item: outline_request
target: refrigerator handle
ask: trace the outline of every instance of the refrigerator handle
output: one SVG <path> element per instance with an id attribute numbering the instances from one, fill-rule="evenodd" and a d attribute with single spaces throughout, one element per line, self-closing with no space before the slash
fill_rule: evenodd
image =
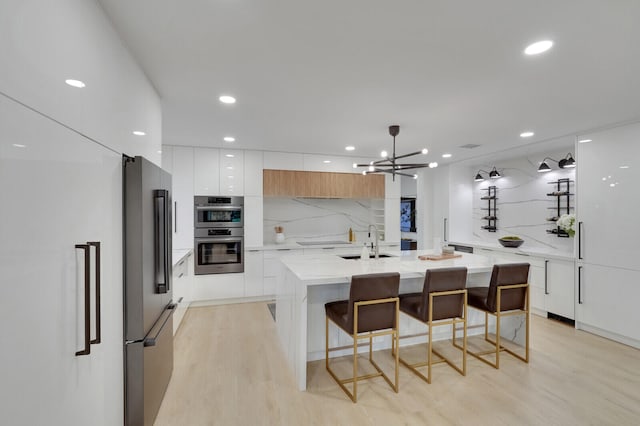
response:
<path id="1" fill-rule="evenodd" d="M 150 337 L 145 337 L 143 344 L 144 347 L 155 346 L 158 338 L 162 332 L 166 324 L 171 316 L 175 313 L 175 309 L 178 305 L 174 303 L 170 303 L 163 312 L 163 313 L 156 322 L 151 330 L 150 329 L 149 336 L 156 328 L 158 330 Z"/>
<path id="2" fill-rule="evenodd" d="M 87 242 L 87 245 L 95 247 L 95 311 L 96 333 L 96 338 L 90 341 L 91 344 L 101 344 L 101 283 L 100 279 L 101 275 L 101 252 L 100 248 L 101 244 L 99 241 L 94 241 L 92 242 Z"/>
<path id="3" fill-rule="evenodd" d="M 75 356 L 90 355 L 90 327 L 90 317 L 91 313 L 90 300 L 90 246 L 87 244 L 76 244 L 75 249 L 82 249 L 84 252 L 84 349 L 79 351 L 75 352 Z"/>
<path id="4" fill-rule="evenodd" d="M 167 293 L 169 290 L 169 275 L 170 271 L 169 264 L 169 243 L 168 243 L 170 224 L 169 225 L 168 203 L 169 195 L 167 190 L 154 190 L 155 200 L 155 262 L 155 271 L 156 293 Z"/>
<path id="5" fill-rule="evenodd" d="M 578 223 L 578 259 L 580 260 L 584 259 L 582 257 L 582 232 L 583 234 L 582 227 L 583 223 L 584 222 L 580 221 Z"/>

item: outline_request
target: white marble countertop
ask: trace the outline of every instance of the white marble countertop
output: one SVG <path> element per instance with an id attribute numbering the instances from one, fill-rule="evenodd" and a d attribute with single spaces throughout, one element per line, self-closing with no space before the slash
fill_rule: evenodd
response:
<path id="1" fill-rule="evenodd" d="M 393 257 L 363 260 L 348 260 L 332 254 L 297 255 L 285 256 L 281 259 L 284 265 L 294 273 L 300 281 L 304 282 L 308 286 L 344 282 L 348 282 L 353 275 L 370 273 L 399 272 L 402 278 L 412 278 L 423 277 L 427 269 L 466 266 L 470 273 L 490 272 L 493 265 L 487 257 L 474 254 L 455 252 L 463 256 L 458 258 L 434 261 L 418 260 L 419 255 L 431 254 L 432 250 L 406 251 L 388 251 L 382 250 L 381 253 L 393 255 Z"/>
<path id="2" fill-rule="evenodd" d="M 193 249 L 176 249 L 172 251 L 172 262 L 173 266 L 177 265 L 183 259 L 193 251 Z"/>
<path id="3" fill-rule="evenodd" d="M 324 244 L 302 245 L 295 241 L 285 241 L 284 243 L 276 244 L 266 244 L 262 246 L 249 246 L 245 247 L 246 250 L 265 251 L 273 250 L 310 249 L 337 248 L 353 249 L 355 253 L 360 251 L 364 243 L 369 241 L 358 241 L 351 243 L 346 242 L 343 244 L 328 243 Z M 401 242 L 393 242 L 379 241 L 379 247 L 382 248 L 392 246 L 399 247 Z"/>
<path id="4" fill-rule="evenodd" d="M 497 242 L 494 243 L 482 241 L 468 241 L 464 242 L 458 241 L 454 242 L 450 240 L 449 245 L 458 245 L 471 246 L 475 248 L 482 248 L 489 249 L 506 253 L 517 253 L 517 254 L 534 256 L 544 258 L 548 258 L 571 261 L 575 260 L 574 254 L 548 248 L 540 247 L 527 247 L 526 242 L 519 248 L 508 248 L 504 247 Z"/>

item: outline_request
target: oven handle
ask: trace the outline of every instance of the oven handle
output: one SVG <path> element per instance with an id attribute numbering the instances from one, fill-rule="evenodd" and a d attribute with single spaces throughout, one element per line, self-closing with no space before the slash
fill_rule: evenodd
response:
<path id="1" fill-rule="evenodd" d="M 221 242 L 242 242 L 243 238 L 244 237 L 225 237 L 223 238 L 196 238 L 196 243 Z"/>
<path id="2" fill-rule="evenodd" d="M 196 206 L 196 210 L 241 210 L 244 208 L 241 206 Z"/>

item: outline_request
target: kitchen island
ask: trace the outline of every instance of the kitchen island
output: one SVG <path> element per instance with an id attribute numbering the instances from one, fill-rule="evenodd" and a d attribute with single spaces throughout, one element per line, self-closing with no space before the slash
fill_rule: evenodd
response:
<path id="1" fill-rule="evenodd" d="M 330 301 L 348 299 L 351 275 L 390 272 L 400 272 L 400 294 L 421 291 L 426 270 L 450 267 L 468 267 L 467 286 L 488 286 L 493 263 L 485 256 L 463 253 L 458 258 L 434 261 L 419 260 L 418 256 L 433 253 L 428 251 L 399 251 L 385 252 L 389 257 L 365 260 L 348 260 L 336 255 L 327 254 L 292 256 L 282 257 L 282 274 L 277 286 L 276 303 L 276 320 L 279 338 L 300 390 L 306 390 L 306 372 L 307 362 L 324 358 L 325 336 L 325 323 L 324 304 Z M 520 315 L 503 319 L 501 326 L 501 336 L 518 344 L 524 343 L 524 319 Z M 345 346 L 343 350 L 332 352 L 330 356 L 341 356 L 350 353 L 351 338 L 334 326 L 330 326 L 330 347 Z M 424 334 L 426 326 L 401 313 L 399 328 L 402 336 Z M 483 333 L 484 314 L 469 308 L 468 335 Z M 452 331 L 443 325 L 433 335 L 434 340 L 450 338 Z M 374 350 L 390 348 L 390 338 L 374 338 Z M 426 341 L 425 335 L 400 340 L 400 347 Z M 362 347 L 358 350 L 367 351 L 368 347 Z"/>

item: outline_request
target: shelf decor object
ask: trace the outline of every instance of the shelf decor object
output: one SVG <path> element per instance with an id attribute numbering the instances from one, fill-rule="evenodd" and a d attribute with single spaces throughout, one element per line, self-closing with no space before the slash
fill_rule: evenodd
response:
<path id="1" fill-rule="evenodd" d="M 421 154 L 425 156 L 428 152 L 427 148 L 407 154 L 401 155 L 396 155 L 396 143 L 395 139 L 400 130 L 400 125 L 391 125 L 389 128 L 389 133 L 393 138 L 393 151 L 392 156 L 388 155 L 387 151 L 382 151 L 380 156 L 384 158 L 376 161 L 372 161 L 368 164 L 363 164 L 353 163 L 353 168 L 364 167 L 368 168 L 361 173 L 364 175 L 374 173 L 387 173 L 392 175 L 395 182 L 395 174 L 410 177 L 417 179 L 417 175 L 403 172 L 407 170 L 422 168 L 434 168 L 438 166 L 438 162 L 420 163 L 398 163 L 397 161 L 401 159 L 410 157 Z"/>
<path id="2" fill-rule="evenodd" d="M 502 237 L 498 240 L 503 247 L 514 248 L 521 246 L 524 242 L 520 237 L 514 236 L 504 236 L 506 237 Z"/>
<path id="3" fill-rule="evenodd" d="M 488 221 L 486 225 L 481 228 L 490 232 L 496 232 L 497 230 L 497 188 L 496 186 L 490 186 L 482 189 L 488 191 L 486 195 L 481 197 L 481 200 L 487 200 L 487 207 L 480 210 L 487 210 L 487 214 L 481 219 Z"/>
<path id="4" fill-rule="evenodd" d="M 555 224 L 562 216 L 571 214 L 574 208 L 571 204 L 571 198 L 574 194 L 571 191 L 571 185 L 574 181 L 567 178 L 563 179 L 559 179 L 548 183 L 556 186 L 554 191 L 547 193 L 547 196 L 554 198 L 555 206 L 549 208 L 554 214 L 546 219 L 546 220 Z M 562 238 L 567 238 L 571 236 L 570 233 L 565 230 L 557 224 L 554 229 L 547 230 L 547 233 L 554 234 Z"/>
<path id="5" fill-rule="evenodd" d="M 502 176 L 497 170 L 495 166 L 494 166 L 490 172 L 480 169 L 477 173 L 474 179 L 477 182 L 483 181 L 486 179 L 482 176 L 481 172 L 488 174 L 491 179 L 496 179 L 502 177 Z"/>
<path id="6" fill-rule="evenodd" d="M 547 160 L 554 161 L 552 162 L 558 163 L 559 168 L 563 169 L 568 168 L 576 168 L 576 162 L 571 153 L 568 153 L 564 158 L 558 161 L 553 159 L 549 157 L 545 157 L 541 163 L 537 171 L 541 173 L 551 171 L 551 167 L 547 164 Z"/>

